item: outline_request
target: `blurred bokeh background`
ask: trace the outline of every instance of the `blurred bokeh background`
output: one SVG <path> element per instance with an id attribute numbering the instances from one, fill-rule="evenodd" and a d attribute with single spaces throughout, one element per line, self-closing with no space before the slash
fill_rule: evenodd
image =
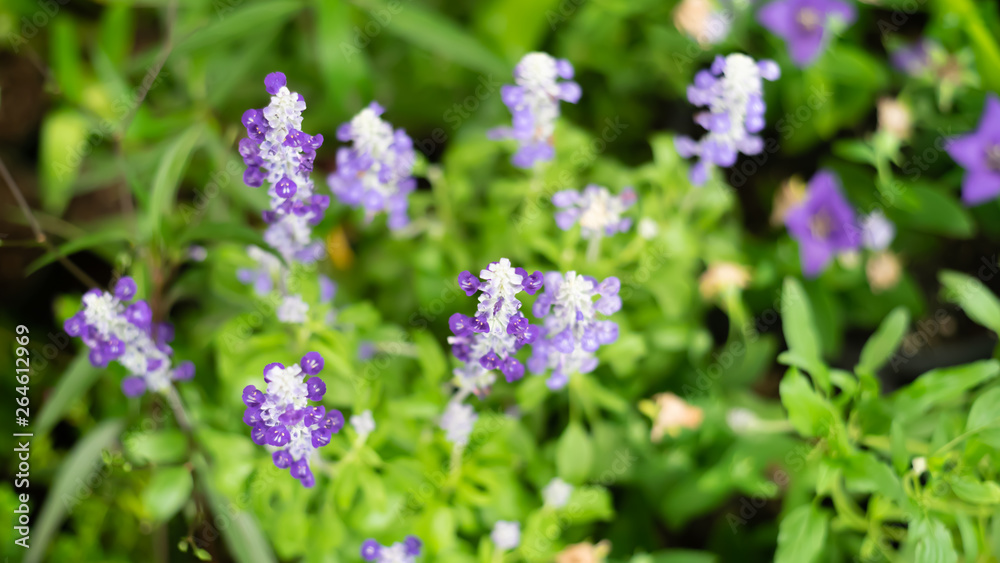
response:
<path id="1" fill-rule="evenodd" d="M 39 349 L 50 341 L 58 349 L 31 381 L 34 405 L 49 402 L 66 373 L 79 385 L 57 391 L 61 404 L 45 415 L 34 455 L 33 493 L 40 507 L 73 447 L 110 416 L 133 422 L 148 407 L 121 398 L 116 377 L 87 372 L 60 328 L 87 286 L 56 259 L 64 254 L 98 285 L 137 269 L 142 286 L 164 288 L 159 314 L 178 324 L 178 353 L 197 362 L 200 375 L 186 394 L 216 462 L 213 485 L 231 498 L 247 487 L 248 474 L 265 469 L 238 421 L 238 392 L 285 343 L 264 338 L 280 331 L 255 327 L 258 349 L 224 348 L 235 317 L 254 310 L 253 297 L 234 278 L 245 245 L 257 241 L 264 195 L 244 186 L 237 148 L 243 111 L 267 104 L 263 76 L 281 70 L 307 103 L 303 129 L 327 138 L 315 163 L 317 183 L 335 167 L 336 128 L 374 99 L 387 108 L 385 119 L 408 132 L 421 155 L 412 230 L 397 238 L 337 205 L 320 227 L 331 257 L 322 267 L 340 283 L 341 328 L 332 339 L 349 372 L 366 369 L 356 350 L 362 341 L 386 342 L 420 331 L 413 357 L 389 361 L 385 401 L 343 385 L 335 404 L 409 413 L 415 420 L 432 421 L 447 365 L 447 316 L 472 304 L 443 298 L 458 272 L 507 256 L 531 268 L 585 268 L 575 235 L 554 230 L 546 194 L 592 182 L 640 192 L 636 220 L 648 216 L 656 227 L 648 238 L 631 234 L 610 241 L 593 275 L 619 275 L 633 293 L 622 314 L 622 340 L 608 351 L 585 406 L 611 415 L 587 419 L 597 461 L 614 460 L 614 446 L 647 434 L 648 420 L 624 408 L 654 393 L 692 385 L 739 325 L 773 308 L 783 277 L 799 273 L 796 246 L 772 219 L 775 198 L 790 178 L 808 179 L 819 167 L 833 167 L 859 209 L 879 204 L 898 227 L 897 252 L 902 268 L 890 285 L 875 288 L 863 265 L 846 264 L 807 285 L 831 364 L 852 367 L 866 338 L 889 311 L 902 304 L 917 319 L 939 319 L 906 365 L 882 374 L 890 390 L 933 367 L 990 357 L 996 339 L 941 299 L 937 271 L 948 268 L 971 274 L 996 263 L 1000 210 L 995 202 L 968 210 L 957 200 L 962 171 L 940 150 L 941 139 L 974 128 L 987 90 L 996 90 L 997 6 L 990 1 L 914 2 L 887 0 L 859 4 L 859 20 L 837 38 L 817 64 L 802 70 L 791 65 L 783 43 L 755 22 L 756 2 L 722 0 L 712 4 L 725 20 L 725 34 L 710 37 L 695 8 L 664 0 L 325 1 L 321 0 L 5 0 L 0 8 L 0 156 L 29 203 L 48 241 L 40 244 L 6 185 L 0 191 L 0 335 L 27 324 Z M 734 535 L 727 520 L 795 448 L 791 438 L 736 442 L 720 421 L 732 403 L 776 409 L 780 323 L 763 315 L 763 337 L 738 368 L 712 411 L 719 428 L 678 445 L 675 454 L 637 445 L 644 465 L 607 487 L 607 501 L 582 523 L 577 539 L 609 537 L 620 561 L 639 551 L 697 549 L 715 553 L 723 561 L 770 560 L 781 503 L 770 497 L 746 530 Z M 100 449 L 115 482 L 49 525 L 49 561 L 194 561 L 195 549 L 176 549 L 215 508 L 207 491 L 176 516 L 151 513 L 143 496 L 151 465 L 178 463 L 187 453 L 156 461 L 109 444 Z M 780 62 L 785 75 L 765 88 L 772 153 L 744 158 L 694 193 L 672 144 L 674 134 L 699 135 L 685 88 L 718 55 L 737 51 Z M 543 193 L 508 163 L 510 146 L 486 140 L 486 131 L 511 119 L 498 94 L 521 56 L 537 49 L 572 61 L 584 94 L 577 105 L 563 104 L 555 163 L 545 171 Z M 281 488 L 282 509 L 259 502 L 252 507 L 281 559 L 332 562 L 354 557 L 359 531 L 386 525 L 372 508 L 331 507 Z M 507 438 L 512 448 L 537 438 L 523 462 L 539 480 L 567 421 L 565 399 L 529 398 L 545 389 L 536 385 L 516 396 L 527 421 Z M 417 516 L 440 560 L 472 560 L 477 528 L 470 510 L 429 507 Z M 720 303 L 698 292 L 697 276 L 718 259 L 745 263 L 755 275 L 737 303 Z M 949 57 L 920 79 L 891 66 L 889 57 L 902 45 L 929 36 Z M 878 146 L 879 99 L 904 100 L 913 128 L 901 146 Z M 412 448 L 430 439 L 417 428 L 386 427 L 386 449 L 421 458 Z M 233 560 L 232 545 L 213 540 L 202 543 L 214 561 Z M 13 462 L 4 462 L 0 503 L 8 513 Z M 509 465 L 515 453 L 487 451 L 485 465 Z M 505 473 L 484 488 L 497 495 L 516 478 Z M 513 405 L 514 389 L 493 396 L 494 409 Z M 20 558 L 6 527 L 3 554 Z M 417 381 L 430 368 L 436 375 L 425 385 Z M 740 455 L 754 460 L 735 471 Z M 5 431 L 0 448 L 14 447 Z M 0 360 L 12 364 L 5 343 Z"/>

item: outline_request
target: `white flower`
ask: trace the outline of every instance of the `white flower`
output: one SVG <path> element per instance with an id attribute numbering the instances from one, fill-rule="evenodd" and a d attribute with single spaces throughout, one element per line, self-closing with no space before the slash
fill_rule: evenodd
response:
<path id="1" fill-rule="evenodd" d="M 350 418 L 350 423 L 357 433 L 362 437 L 366 437 L 375 430 L 376 426 L 371 410 L 366 410 L 358 415 L 352 415 Z"/>
<path id="2" fill-rule="evenodd" d="M 196 262 L 203 262 L 207 257 L 207 250 L 203 246 L 197 245 L 191 245 L 188 249 L 187 253 L 187 257 L 192 260 Z"/>
<path id="3" fill-rule="evenodd" d="M 284 412 L 285 405 L 291 405 L 295 408 L 301 408 L 307 405 L 308 388 L 302 371 L 298 363 L 286 368 L 273 367 L 265 374 L 268 381 L 267 390 L 268 400 L 276 407 L 281 407 L 278 412 Z"/>
<path id="4" fill-rule="evenodd" d="M 885 250 L 892 242 L 895 235 L 895 228 L 892 222 L 888 220 L 880 209 L 876 209 L 862 219 L 861 223 L 862 235 L 862 242 L 865 247 L 871 250 Z"/>
<path id="5" fill-rule="evenodd" d="M 520 524 L 515 521 L 498 521 L 491 533 L 491 538 L 496 547 L 501 550 L 508 550 L 516 548 L 520 542 Z"/>
<path id="6" fill-rule="evenodd" d="M 446 433 L 446 439 L 456 445 L 463 445 L 467 443 L 478 416 L 470 405 L 454 402 L 450 402 L 440 420 L 440 426 Z"/>
<path id="7" fill-rule="evenodd" d="M 307 314 L 309 307 L 299 295 L 291 295 L 285 296 L 281 304 L 277 310 L 277 317 L 281 322 L 297 324 L 304 323 L 307 319 Z"/>
<path id="8" fill-rule="evenodd" d="M 557 477 L 552 479 L 542 490 L 542 494 L 545 506 L 553 508 L 562 508 L 568 503 L 574 487 L 561 479 Z"/>
<path id="9" fill-rule="evenodd" d="M 356 149 L 364 153 L 368 153 L 376 161 L 380 160 L 392 144 L 393 140 L 393 130 L 391 125 L 380 118 L 378 113 L 372 107 L 367 107 L 353 117 L 350 123 L 350 128 Z"/>
<path id="10" fill-rule="evenodd" d="M 726 420 L 728 425 L 733 432 L 738 434 L 754 430 L 759 427 L 761 422 L 755 413 L 745 408 L 737 407 L 729 410 L 726 415 Z"/>
<path id="11" fill-rule="evenodd" d="M 655 220 L 645 217 L 638 222 L 638 233 L 643 239 L 650 240 L 656 237 L 659 232 L 659 227 Z"/>
<path id="12" fill-rule="evenodd" d="M 416 559 L 407 553 L 405 545 L 402 543 L 395 543 L 392 545 L 387 547 L 383 547 L 380 552 L 377 563 L 411 563 Z"/>

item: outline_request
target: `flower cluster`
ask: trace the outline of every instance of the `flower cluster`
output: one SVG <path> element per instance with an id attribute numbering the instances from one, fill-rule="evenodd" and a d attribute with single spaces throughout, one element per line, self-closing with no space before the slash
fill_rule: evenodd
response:
<path id="1" fill-rule="evenodd" d="M 373 539 L 368 539 L 362 544 L 360 552 L 362 558 L 366 561 L 378 563 L 413 563 L 420 554 L 422 549 L 422 543 L 420 539 L 415 536 L 410 535 L 405 538 L 404 542 L 400 543 L 395 543 L 390 546 L 384 546 Z"/>
<path id="2" fill-rule="evenodd" d="M 300 363 L 287 367 L 279 363 L 268 364 L 264 369 L 264 379 L 267 384 L 266 391 L 261 391 L 251 384 L 243 390 L 243 401 L 246 406 L 243 419 L 246 424 L 252 427 L 251 437 L 256 444 L 268 446 L 271 451 L 274 464 L 281 469 L 290 469 L 292 476 L 300 480 L 305 487 L 314 486 L 315 479 L 310 468 L 310 460 L 316 450 L 329 443 L 333 434 L 339 432 L 344 425 L 344 418 L 341 412 L 335 409 L 327 411 L 324 406 L 309 406 L 308 401 L 321 401 L 327 387 L 321 378 L 315 377 L 323 368 L 324 360 L 318 352 L 309 352 L 303 356 Z"/>
<path id="3" fill-rule="evenodd" d="M 631 187 L 625 187 L 618 196 L 612 195 L 607 188 L 592 184 L 585 187 L 583 191 L 563 190 L 552 195 L 552 203 L 561 210 L 556 212 L 555 219 L 559 229 L 568 230 L 576 223 L 580 224 L 582 237 L 588 240 L 613 235 L 619 232 L 625 232 L 632 226 L 632 219 L 622 217 L 623 213 L 633 205 L 637 199 L 635 192 Z"/>
<path id="4" fill-rule="evenodd" d="M 512 355 L 520 348 L 535 341 L 541 331 L 520 312 L 521 303 L 516 297 L 522 290 L 532 296 L 541 288 L 543 281 L 541 272 L 535 272 L 529 275 L 523 268 L 513 268 L 508 259 L 502 258 L 480 272 L 480 279 L 465 270 L 458 276 L 458 284 L 468 297 L 480 291 L 478 311 L 475 318 L 456 313 L 449 318 L 449 325 L 454 335 L 448 339 L 455 357 L 466 363 L 454 372 L 459 379 L 474 383 L 477 388 L 487 387 L 492 382 L 492 371 L 499 369 L 509 383 L 519 379 L 524 375 L 524 366 Z"/>
<path id="5" fill-rule="evenodd" d="M 717 56 L 709 70 L 702 70 L 696 74 L 694 84 L 688 87 L 687 96 L 692 104 L 709 108 L 695 115 L 695 122 L 709 132 L 697 142 L 686 136 L 677 137 L 675 143 L 678 153 L 683 157 L 698 156 L 699 160 L 690 171 L 691 183 L 701 186 L 707 180 L 709 163 L 725 168 L 735 164 L 738 153 L 753 155 L 760 153 L 764 147 L 763 140 L 756 134 L 765 127 L 764 115 L 766 108 L 762 95 L 763 79 L 776 80 L 780 75 L 780 69 L 774 61 L 766 60 L 756 62 L 747 55 L 736 53 L 725 57 Z"/>
<path id="6" fill-rule="evenodd" d="M 608 316 L 620 310 L 622 302 L 619 296 L 620 282 L 616 277 L 609 277 L 599 283 L 592 277 L 579 275 L 574 271 L 569 271 L 564 276 L 557 272 L 550 272 L 544 277 L 545 292 L 540 295 L 533 306 L 534 317 L 545 318 L 541 337 L 533 344 L 528 366 L 531 372 L 540 375 L 553 370 L 546 383 L 551 390 L 563 389 L 573 373 L 588 373 L 597 366 L 598 361 L 594 354 L 600 346 L 615 342 L 618 337 L 618 325 L 613 321 L 597 319 L 597 314 Z M 592 300 L 599 296 L 596 303 Z"/>
<path id="7" fill-rule="evenodd" d="M 271 208 L 262 214 L 269 226 L 263 237 L 288 262 L 297 261 L 308 263 L 317 260 L 323 253 L 322 243 L 311 239 L 311 228 L 321 220 L 329 203 L 329 196 L 314 194 L 314 185 L 310 178 L 317 149 L 323 144 L 322 134 L 311 136 L 301 131 L 302 113 L 306 106 L 304 97 L 288 90 L 284 73 L 276 72 L 265 77 L 266 90 L 271 96 L 271 103 L 265 108 L 247 110 L 241 118 L 249 136 L 239 142 L 239 151 L 247 167 L 244 176 L 245 183 L 252 187 L 261 187 L 265 181 L 269 184 L 268 192 L 271 197 Z"/>
<path id="8" fill-rule="evenodd" d="M 172 380 L 187 380 L 193 378 L 195 371 L 194 363 L 184 361 L 176 367 L 171 366 L 172 348 L 168 345 L 173 339 L 173 327 L 167 323 L 153 323 L 151 308 L 145 300 L 138 300 L 129 304 L 137 292 L 137 285 L 131 277 L 122 277 L 117 282 L 113 293 L 93 289 L 84 294 L 82 301 L 83 309 L 65 321 L 64 329 L 68 335 L 81 338 L 90 350 L 89 359 L 94 366 L 103 368 L 113 361 L 118 362 L 133 374 L 123 379 L 121 386 L 125 396 L 140 396 L 147 390 L 159 392 L 166 390 Z"/>
<path id="9" fill-rule="evenodd" d="M 314 184 L 310 178 L 317 149 L 322 145 L 323 135 L 310 136 L 301 130 L 302 112 L 306 106 L 303 96 L 288 90 L 284 73 L 276 72 L 265 77 L 266 90 L 271 96 L 270 104 L 265 108 L 247 110 L 241 119 L 248 136 L 239 142 L 239 151 L 247 167 L 243 179 L 248 186 L 260 187 L 267 181 L 271 207 L 261 215 L 268 225 L 263 238 L 289 265 L 294 262 L 311 263 L 321 258 L 324 251 L 322 242 L 312 238 L 312 228 L 321 221 L 330 202 L 329 197 L 314 193 Z M 274 278 L 286 276 L 287 269 L 262 250 L 256 249 L 250 254 L 258 263 L 257 270 L 242 270 L 239 274 L 241 281 L 253 284 L 257 292 L 269 292 Z M 282 305 L 284 322 L 304 322 L 304 312 L 299 304 L 293 301 Z"/>
<path id="10" fill-rule="evenodd" d="M 501 90 L 502 101 L 512 112 L 512 127 L 498 128 L 490 131 L 489 136 L 493 139 L 515 139 L 520 146 L 512 158 L 512 165 L 525 169 L 532 168 L 537 161 L 549 161 L 554 157 L 553 136 L 556 120 L 560 114 L 559 101 L 576 103 L 581 95 L 581 87 L 571 80 L 574 74 L 573 66 L 566 59 L 557 59 L 545 53 L 533 52 L 524 56 L 514 69 L 515 85 L 504 85 Z M 560 82 L 560 78 L 567 81 Z"/>
<path id="11" fill-rule="evenodd" d="M 850 25 L 856 18 L 856 10 L 850 3 L 840 0 L 776 0 L 764 6 L 758 14 L 758 20 L 766 28 L 786 41 L 789 53 L 794 63 L 801 67 L 809 65 L 819 57 L 831 34 L 831 24 L 842 26 Z"/>
<path id="12" fill-rule="evenodd" d="M 405 227 L 408 223 L 408 194 L 416 188 L 416 180 L 411 176 L 415 160 L 415 154 L 412 141 L 402 128 L 393 130 L 392 126 L 380 117 L 386 111 L 377 102 L 373 102 L 350 120 L 337 129 L 337 140 L 353 143 L 350 148 L 340 148 L 337 153 L 337 169 L 326 178 L 332 191 L 342 203 L 354 207 L 365 207 L 368 222 L 381 210 L 388 214 L 388 228 L 395 230 Z"/>

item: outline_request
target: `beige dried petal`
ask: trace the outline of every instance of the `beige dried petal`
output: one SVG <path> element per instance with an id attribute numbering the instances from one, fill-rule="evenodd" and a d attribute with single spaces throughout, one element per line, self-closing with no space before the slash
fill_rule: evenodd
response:
<path id="1" fill-rule="evenodd" d="M 806 185 L 799 176 L 794 176 L 784 181 L 775 195 L 772 213 L 770 220 L 772 226 L 779 227 L 784 224 L 785 217 L 790 210 L 796 206 L 804 199 L 806 190 Z"/>
<path id="2" fill-rule="evenodd" d="M 865 269 L 866 275 L 873 293 L 878 293 L 894 287 L 899 283 L 902 273 L 902 266 L 897 256 L 890 252 L 880 252 L 869 257 Z"/>
<path id="3" fill-rule="evenodd" d="M 699 292 L 705 300 L 712 300 L 730 290 L 746 288 L 751 278 L 749 270 L 743 265 L 727 262 L 718 262 L 709 266 L 699 279 Z"/>
<path id="4" fill-rule="evenodd" d="M 571 545 L 566 548 L 556 556 L 556 563 L 600 563 L 610 551 L 610 542 L 603 540 L 596 545 L 586 542 Z"/>
<path id="5" fill-rule="evenodd" d="M 878 125 L 879 130 L 884 131 L 896 138 L 902 140 L 908 140 L 912 134 L 912 115 L 907 105 L 893 98 L 884 97 L 879 100 L 877 105 Z"/>
<path id="6" fill-rule="evenodd" d="M 661 441 L 664 435 L 677 436 L 684 427 L 693 430 L 699 428 L 703 420 L 704 414 L 701 408 L 690 405 L 673 393 L 661 393 L 653 397 L 657 408 L 657 415 L 651 433 L 651 440 L 655 442 Z"/>

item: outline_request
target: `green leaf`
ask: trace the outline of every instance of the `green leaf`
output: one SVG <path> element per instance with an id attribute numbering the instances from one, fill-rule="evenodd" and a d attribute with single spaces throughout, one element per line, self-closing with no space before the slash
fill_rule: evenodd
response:
<path id="1" fill-rule="evenodd" d="M 355 41 L 360 41 L 360 37 L 353 32 L 354 26 L 352 14 L 358 10 L 348 2 L 330 2 L 314 0 L 316 12 L 315 52 L 325 87 L 325 94 L 333 107 L 358 107 L 371 91 L 371 74 L 368 62 L 363 50 L 359 49 Z M 351 88 L 344 88 L 343 84 L 350 84 Z"/>
<path id="2" fill-rule="evenodd" d="M 905 307 L 897 307 L 885 318 L 876 331 L 865 344 L 861 353 L 859 362 L 855 368 L 856 372 L 874 373 L 889 360 L 902 341 L 909 324 L 909 313 Z"/>
<path id="3" fill-rule="evenodd" d="M 922 518 L 914 523 L 910 530 L 910 536 L 916 539 L 915 563 L 957 563 L 958 556 L 953 545 L 951 536 L 946 526 L 941 522 L 935 519 Z"/>
<path id="4" fill-rule="evenodd" d="M 498 78 L 508 76 L 513 69 L 479 42 L 474 36 L 467 33 L 456 23 L 434 12 L 423 9 L 412 3 L 405 5 L 377 0 L 360 0 L 356 2 L 374 15 L 383 15 L 388 21 L 384 24 L 384 30 L 414 44 L 440 57 L 450 60 L 479 72 L 496 74 Z"/>
<path id="5" fill-rule="evenodd" d="M 435 338 L 426 331 L 422 331 L 415 334 L 414 338 L 417 349 L 418 360 L 421 370 L 421 376 L 426 378 L 433 383 L 437 383 L 447 376 L 448 368 L 447 360 Z"/>
<path id="6" fill-rule="evenodd" d="M 632 559 L 632 563 L 716 563 L 719 559 L 715 554 L 701 551 L 681 549 L 672 549 L 658 552 L 645 556 L 637 556 Z M 641 560 L 640 557 L 646 557 Z"/>
<path id="7" fill-rule="evenodd" d="M 51 26 L 49 55 L 51 62 L 50 67 L 59 87 L 60 93 L 68 99 L 76 103 L 81 102 L 85 88 L 83 72 L 84 67 L 80 51 L 80 42 L 77 32 L 75 18 L 59 17 L 53 19 Z"/>
<path id="8" fill-rule="evenodd" d="M 167 149 L 162 158 L 157 169 L 152 185 L 150 207 L 148 213 L 149 223 L 151 227 L 151 235 L 161 234 L 161 223 L 164 217 L 171 213 L 179 184 L 184 170 L 202 131 L 202 125 L 194 124 L 175 139 Z"/>
<path id="9" fill-rule="evenodd" d="M 980 280 L 958 272 L 945 270 L 939 273 L 938 278 L 947 291 L 946 296 L 948 300 L 961 306 L 967 316 L 975 322 L 995 332 L 1000 334 L 1000 301 Z"/>
<path id="10" fill-rule="evenodd" d="M 556 463 L 559 476 L 570 483 L 578 485 L 583 483 L 589 475 L 593 459 L 593 446 L 589 436 L 579 422 L 571 422 L 559 440 L 556 449 Z"/>
<path id="11" fill-rule="evenodd" d="M 984 360 L 959 366 L 936 369 L 922 375 L 910 385 L 896 392 L 890 398 L 897 412 L 896 418 L 901 421 L 911 420 L 921 416 L 936 406 L 961 398 L 966 392 L 980 384 L 996 377 L 1000 372 L 1000 363 L 996 360 Z"/>
<path id="12" fill-rule="evenodd" d="M 230 500 L 216 490 L 211 481 L 212 476 L 205 461 L 199 455 L 192 460 L 198 478 L 199 488 L 203 490 L 214 515 L 225 515 L 225 519 L 217 522 L 213 530 L 221 533 L 229 553 L 237 563 L 276 563 L 275 555 L 257 521 L 244 502 L 235 502 Z"/>
<path id="13" fill-rule="evenodd" d="M 965 208 L 953 197 L 934 187 L 922 185 L 906 185 L 903 194 L 898 203 L 902 221 L 912 227 L 928 232 L 956 238 L 970 238 L 974 232 L 974 222 L 969 211 Z"/>
<path id="14" fill-rule="evenodd" d="M 78 491 L 80 480 L 85 482 L 103 468 L 99 467 L 102 457 L 102 451 L 113 446 L 124 425 L 120 419 L 110 419 L 98 424 L 77 443 L 60 465 L 53 480 L 44 504 L 33 526 L 31 548 L 25 554 L 24 563 L 36 563 L 46 555 L 46 547 L 58 530 L 68 508 L 73 508 L 81 499 Z"/>
<path id="15" fill-rule="evenodd" d="M 62 256 L 67 256 L 86 249 L 99 248 L 105 250 L 113 243 L 126 242 L 134 238 L 131 232 L 119 224 L 113 224 L 104 226 L 61 244 L 55 250 L 47 252 L 28 265 L 25 272 L 26 277 L 44 267 L 57 261 Z"/>
<path id="16" fill-rule="evenodd" d="M 829 435 L 837 431 L 839 417 L 831 404 L 817 393 L 796 368 L 791 367 L 783 378 L 779 386 L 779 391 L 782 403 L 788 412 L 789 421 L 792 425 L 801 435 L 809 437 L 820 437 Z"/>
<path id="17" fill-rule="evenodd" d="M 956 496 L 964 501 L 973 504 L 991 505 L 1000 504 L 1000 485 L 992 481 L 981 481 L 972 478 L 959 475 L 955 475 L 948 478 L 948 482 Z"/>
<path id="18" fill-rule="evenodd" d="M 248 3 L 237 8 L 230 8 L 223 2 L 224 9 L 213 18 L 213 22 L 195 31 L 177 45 L 172 52 L 173 57 L 193 51 L 200 51 L 224 43 L 248 37 L 257 37 L 271 30 L 282 26 L 303 8 L 303 2 L 295 0 L 275 0 L 277 1 Z"/>
<path id="19" fill-rule="evenodd" d="M 829 519 L 829 513 L 811 505 L 803 505 L 789 512 L 780 523 L 777 542 L 778 544 L 774 559 L 775 563 L 809 563 L 816 560 L 822 551 L 825 544 Z"/>
<path id="20" fill-rule="evenodd" d="M 866 142 L 859 140 L 841 140 L 835 142 L 832 147 L 833 153 L 840 157 L 850 161 L 865 164 L 874 164 L 876 161 L 876 156 L 871 146 Z"/>
<path id="21" fill-rule="evenodd" d="M 152 478 L 143 492 L 143 503 L 154 521 L 163 522 L 168 520 L 181 509 L 190 498 L 193 487 L 193 479 L 190 471 L 185 466 L 165 467 L 156 470 Z"/>
<path id="22" fill-rule="evenodd" d="M 614 510 L 610 492 L 606 488 L 598 486 L 587 486 L 574 489 L 566 510 L 560 515 L 568 522 L 575 524 L 582 524 L 597 521 L 608 521 L 614 516 Z"/>
<path id="23" fill-rule="evenodd" d="M 185 229 L 177 238 L 179 246 L 183 247 L 198 241 L 225 242 L 232 242 L 244 245 L 253 245 L 265 249 L 269 248 L 259 230 L 250 227 L 244 223 L 216 223 L 201 223 L 189 229 Z"/>
<path id="24" fill-rule="evenodd" d="M 43 404 L 35 421 L 34 432 L 35 436 L 39 437 L 47 435 L 74 402 L 84 396 L 102 372 L 91 364 L 86 354 L 82 354 L 74 358 L 66 371 L 58 379 L 48 398 Z"/>
<path id="25" fill-rule="evenodd" d="M 907 496 L 897 475 L 893 469 L 871 452 L 861 452 L 847 459 L 844 471 L 847 488 L 850 492 L 873 493 L 879 493 L 891 499 L 902 506 L 905 506 Z"/>
<path id="26" fill-rule="evenodd" d="M 133 12 L 132 7 L 125 4 L 111 4 L 104 9 L 102 14 L 98 39 L 100 48 L 117 68 L 122 69 L 131 49 L 133 38 Z"/>
<path id="27" fill-rule="evenodd" d="M 186 435 L 178 429 L 165 429 L 157 431 L 129 433 L 122 437 L 122 441 L 126 452 L 133 461 L 140 465 L 148 463 L 161 464 L 178 463 L 186 460 L 188 455 L 188 440 Z"/>
<path id="28" fill-rule="evenodd" d="M 976 3 L 971 0 L 949 0 L 939 3 L 943 12 L 939 16 L 944 21 L 952 21 L 957 17 L 956 25 L 967 33 L 976 56 L 976 62 L 979 72 L 986 86 L 995 93 L 1000 93 L 1000 76 L 995 70 L 1000 67 L 1000 51 L 994 34 L 987 25 L 980 13 Z"/>
<path id="29" fill-rule="evenodd" d="M 994 388 L 987 391 L 975 400 L 970 410 L 966 425 L 966 433 L 978 433 L 979 439 L 995 448 L 1000 448 L 1000 399 L 1000 388 Z"/>
<path id="30" fill-rule="evenodd" d="M 800 359 L 804 367 L 812 375 L 818 386 L 826 392 L 830 392 L 830 384 L 829 375 L 821 358 L 821 348 L 812 310 L 807 296 L 800 283 L 793 278 L 786 278 L 784 282 L 781 304 L 781 311 L 783 332 L 790 351 L 794 357 Z"/>
<path id="31" fill-rule="evenodd" d="M 40 166 L 41 202 L 45 211 L 56 216 L 61 216 L 73 196 L 73 187 L 82 162 L 92 147 L 87 145 L 88 129 L 88 121 L 77 111 L 69 109 L 61 109 L 49 113 L 42 124 L 40 138 Z"/>

